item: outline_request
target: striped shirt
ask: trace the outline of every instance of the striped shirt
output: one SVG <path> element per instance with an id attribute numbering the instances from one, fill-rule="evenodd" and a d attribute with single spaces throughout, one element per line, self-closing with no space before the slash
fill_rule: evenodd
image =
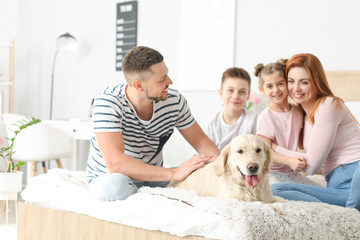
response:
<path id="1" fill-rule="evenodd" d="M 191 126 L 195 121 L 185 99 L 178 91 L 168 88 L 168 99 L 164 101 L 154 101 L 153 106 L 153 114 L 151 120 L 145 121 L 139 118 L 134 108 L 126 96 L 125 91 L 127 84 L 119 84 L 106 88 L 103 92 L 98 95 L 94 101 L 92 119 L 93 135 L 91 139 L 90 150 L 86 170 L 88 182 L 100 175 L 108 172 L 106 165 L 98 146 L 95 135 L 96 132 L 121 132 L 124 139 L 125 149 L 124 153 L 150 165 L 163 166 L 163 157 L 162 152 L 163 146 L 169 138 L 173 132 L 175 127 L 179 129 L 185 129 Z"/>

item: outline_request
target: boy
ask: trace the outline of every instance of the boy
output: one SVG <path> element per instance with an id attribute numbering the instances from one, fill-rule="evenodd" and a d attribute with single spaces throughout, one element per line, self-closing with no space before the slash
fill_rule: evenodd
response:
<path id="1" fill-rule="evenodd" d="M 247 71 L 241 68 L 232 67 L 226 70 L 222 76 L 221 88 L 219 92 L 220 97 L 224 105 L 224 109 L 215 115 L 210 121 L 205 130 L 205 132 L 208 136 L 216 145 L 220 151 L 235 137 L 241 134 L 256 134 L 257 115 L 255 112 L 247 110 L 244 107 L 249 99 L 251 80 L 250 76 Z"/>

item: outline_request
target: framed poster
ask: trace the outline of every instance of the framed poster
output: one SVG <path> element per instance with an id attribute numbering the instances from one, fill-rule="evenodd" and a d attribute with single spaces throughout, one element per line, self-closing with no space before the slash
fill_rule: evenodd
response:
<path id="1" fill-rule="evenodd" d="M 116 10 L 116 71 L 121 71 L 122 69 L 121 64 L 123 59 L 127 52 L 133 48 L 137 45 L 137 1 L 131 1 L 125 2 L 117 3 Z"/>
<path id="2" fill-rule="evenodd" d="M 193 91 L 210 91 L 219 89 L 222 74 L 227 68 L 234 67 L 235 61 L 235 32 L 236 10 L 236 0 L 183 0 L 182 5 L 180 55 L 180 76 L 179 89 Z"/>

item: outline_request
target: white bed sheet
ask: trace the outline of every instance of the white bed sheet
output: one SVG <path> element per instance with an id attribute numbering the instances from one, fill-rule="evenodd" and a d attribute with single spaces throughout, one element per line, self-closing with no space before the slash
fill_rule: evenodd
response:
<path id="1" fill-rule="evenodd" d="M 232 199 L 220 199 L 208 197 L 198 197 L 194 192 L 173 188 L 154 188 L 144 187 L 124 201 L 103 202 L 92 197 L 86 189 L 85 172 L 75 172 L 64 169 L 51 169 L 48 173 L 32 178 L 28 185 L 21 195 L 24 200 L 29 203 L 88 215 L 95 218 L 150 230 L 158 230 L 181 236 L 194 235 L 217 239 L 360 239 L 360 213 L 356 210 L 326 204 L 289 201 L 281 203 L 267 204 L 259 202 L 245 202 Z"/>

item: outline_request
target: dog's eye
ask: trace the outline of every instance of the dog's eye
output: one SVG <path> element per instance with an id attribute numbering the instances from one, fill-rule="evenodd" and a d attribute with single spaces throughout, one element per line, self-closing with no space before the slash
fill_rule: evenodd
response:
<path id="1" fill-rule="evenodd" d="M 261 151 L 260 147 L 259 149 L 258 147 L 256 150 L 256 153 L 260 153 Z"/>
<path id="2" fill-rule="evenodd" d="M 243 150 L 241 149 L 237 151 L 238 153 L 242 154 L 243 152 Z"/>

